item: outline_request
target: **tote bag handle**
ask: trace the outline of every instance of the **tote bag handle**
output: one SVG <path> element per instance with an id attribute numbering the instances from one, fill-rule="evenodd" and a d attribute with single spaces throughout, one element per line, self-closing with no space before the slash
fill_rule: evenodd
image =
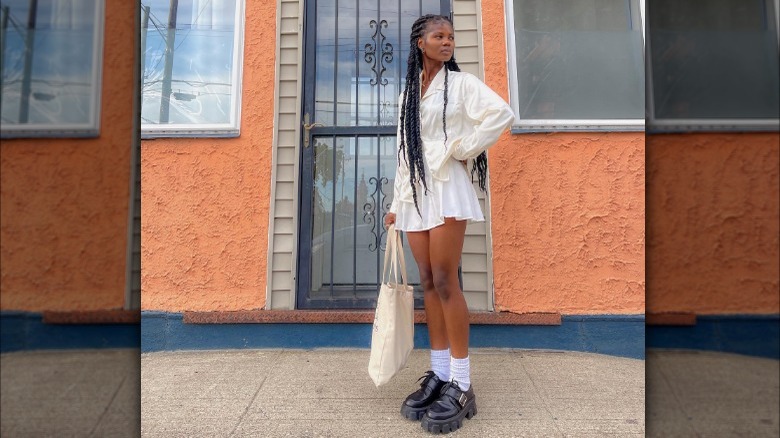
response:
<path id="1" fill-rule="evenodd" d="M 388 229 L 387 243 L 385 252 L 383 273 L 382 276 L 382 282 L 385 283 L 390 279 L 388 275 L 392 275 L 395 283 L 398 284 L 399 263 L 400 265 L 400 273 L 404 289 L 408 286 L 406 271 L 405 258 L 401 241 L 400 233 L 396 231 L 394 225 L 390 225 Z"/>

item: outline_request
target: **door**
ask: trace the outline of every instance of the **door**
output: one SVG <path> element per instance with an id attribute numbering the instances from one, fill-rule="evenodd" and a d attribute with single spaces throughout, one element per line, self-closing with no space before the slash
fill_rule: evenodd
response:
<path id="1" fill-rule="evenodd" d="M 392 201 L 396 161 L 396 135 L 398 112 L 398 96 L 405 82 L 411 24 L 421 15 L 428 13 L 450 15 L 450 0 L 320 0 L 306 2 L 305 23 L 303 120 L 301 157 L 299 250 L 297 308 L 374 308 L 380 280 L 386 237 L 383 221 Z M 408 245 L 404 245 L 410 283 L 419 284 L 419 275 Z M 418 306 L 422 301 L 422 292 L 416 288 L 415 296 Z"/>

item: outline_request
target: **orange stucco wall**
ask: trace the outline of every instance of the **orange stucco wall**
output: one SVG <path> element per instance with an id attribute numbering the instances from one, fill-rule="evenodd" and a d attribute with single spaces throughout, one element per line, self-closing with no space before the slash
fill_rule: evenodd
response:
<path id="1" fill-rule="evenodd" d="M 647 291 L 647 312 L 691 312 L 699 314 L 762 313 L 780 313 L 780 242 L 779 237 L 780 207 L 780 133 L 744 133 L 740 134 L 709 134 L 649 135 L 647 139 L 647 204 L 648 208 Z"/>
<path id="2" fill-rule="evenodd" d="M 41 311 L 46 310 L 90 310 L 122 308 L 124 304 L 128 214 L 130 187 L 134 59 L 126 48 L 135 38 L 135 3 L 108 1 L 106 5 L 106 30 L 104 38 L 101 116 L 99 137 L 90 139 L 4 139 L 0 151 L 2 201 L 0 208 L 1 306 L 3 310 Z"/>
<path id="3" fill-rule="evenodd" d="M 189 310 L 236 310 L 259 309 L 265 305 L 267 255 L 273 133 L 276 29 L 276 2 L 247 1 L 246 12 L 240 137 L 227 139 L 159 139 L 142 142 L 142 310 L 184 311 Z"/>
<path id="4" fill-rule="evenodd" d="M 540 134 L 505 135 L 489 152 L 495 303 L 495 309 L 519 312 L 559 312 L 563 314 L 640 314 L 644 312 L 645 288 L 645 161 L 644 133 L 554 133 Z M 504 6 L 502 0 L 482 0 L 485 82 L 508 100 Z"/>

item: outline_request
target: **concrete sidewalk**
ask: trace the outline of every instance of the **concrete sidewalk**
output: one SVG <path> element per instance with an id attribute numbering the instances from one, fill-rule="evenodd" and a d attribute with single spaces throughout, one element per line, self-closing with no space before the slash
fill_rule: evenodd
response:
<path id="1" fill-rule="evenodd" d="M 46 350 L 13 352 L 0 354 L 0 437 L 135 437 L 140 435 L 140 349 L 90 349 L 86 350 Z"/>
<path id="2" fill-rule="evenodd" d="M 390 437 L 429 436 L 418 423 L 400 417 L 400 404 L 406 395 L 417 388 L 415 381 L 428 367 L 428 351 L 415 350 L 406 369 L 386 386 L 375 388 L 367 373 L 369 350 L 270 351 L 269 350 L 151 353 L 142 355 L 142 435 L 147 436 Z M 454 435 L 481 437 L 543 436 L 618 434 L 622 436 L 644 436 L 644 361 L 584 353 L 472 349 L 472 372 L 479 413 Z"/>
<path id="3" fill-rule="evenodd" d="M 367 374 L 368 350 L 232 350 L 147 353 L 139 356 L 138 350 L 81 350 L 2 353 L 0 435 L 4 437 L 73 436 L 147 437 L 196 436 L 387 437 L 428 436 L 417 423 L 400 417 L 400 401 L 416 387 L 414 382 L 428 366 L 428 351 L 415 349 L 408 368 L 387 385 L 376 389 Z M 472 349 L 473 383 L 477 392 L 479 414 L 451 436 L 495 437 L 540 436 L 676 436 L 778 436 L 780 397 L 777 360 L 711 352 L 650 350 L 647 357 L 648 403 L 647 430 L 645 426 L 645 361 L 589 353 L 524 350 Z"/>

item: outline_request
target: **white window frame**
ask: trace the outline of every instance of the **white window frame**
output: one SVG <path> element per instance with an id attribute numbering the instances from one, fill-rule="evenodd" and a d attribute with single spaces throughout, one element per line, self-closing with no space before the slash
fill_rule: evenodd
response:
<path id="1" fill-rule="evenodd" d="M 755 132 L 776 131 L 780 130 L 780 119 L 701 119 L 656 119 L 654 109 L 652 71 L 652 56 L 647 56 L 645 60 L 646 71 L 647 134 L 664 133 L 695 132 L 745 132 L 750 131 Z M 780 0 L 774 0 L 776 34 L 779 54 L 780 52 L 780 4 Z M 645 41 L 646 51 L 650 53 L 650 41 Z"/>
<path id="2" fill-rule="evenodd" d="M 519 95 L 517 71 L 517 62 L 515 40 L 514 0 L 507 0 L 505 3 L 507 60 L 510 97 L 510 105 L 513 109 L 515 114 L 515 120 L 511 128 L 512 134 L 540 132 L 577 131 L 633 132 L 642 132 L 645 128 L 645 119 L 543 119 L 524 120 L 519 117 Z M 645 0 L 639 0 L 641 31 L 643 43 L 645 39 Z M 643 58 L 646 52 L 643 44 Z"/>
<path id="3" fill-rule="evenodd" d="M 141 123 L 141 138 L 145 139 L 182 137 L 189 138 L 231 138 L 240 136 L 240 129 L 242 98 L 243 61 L 244 57 L 245 0 L 236 0 L 236 8 L 234 20 L 235 30 L 233 45 L 233 62 L 231 96 L 232 107 L 230 111 L 230 123 L 206 123 L 197 125 L 189 124 L 168 124 L 162 125 Z"/>
<path id="4" fill-rule="evenodd" d="M 102 89 L 102 73 L 104 58 L 103 54 L 105 34 L 105 7 L 104 0 L 96 0 L 94 15 L 94 35 L 92 49 L 93 62 L 91 74 L 92 78 L 90 90 L 92 98 L 90 102 L 90 120 L 84 123 L 36 123 L 14 124 L 3 124 L 0 134 L 0 138 L 6 139 L 17 138 L 87 138 L 98 137 L 100 133 L 101 101 Z"/>

